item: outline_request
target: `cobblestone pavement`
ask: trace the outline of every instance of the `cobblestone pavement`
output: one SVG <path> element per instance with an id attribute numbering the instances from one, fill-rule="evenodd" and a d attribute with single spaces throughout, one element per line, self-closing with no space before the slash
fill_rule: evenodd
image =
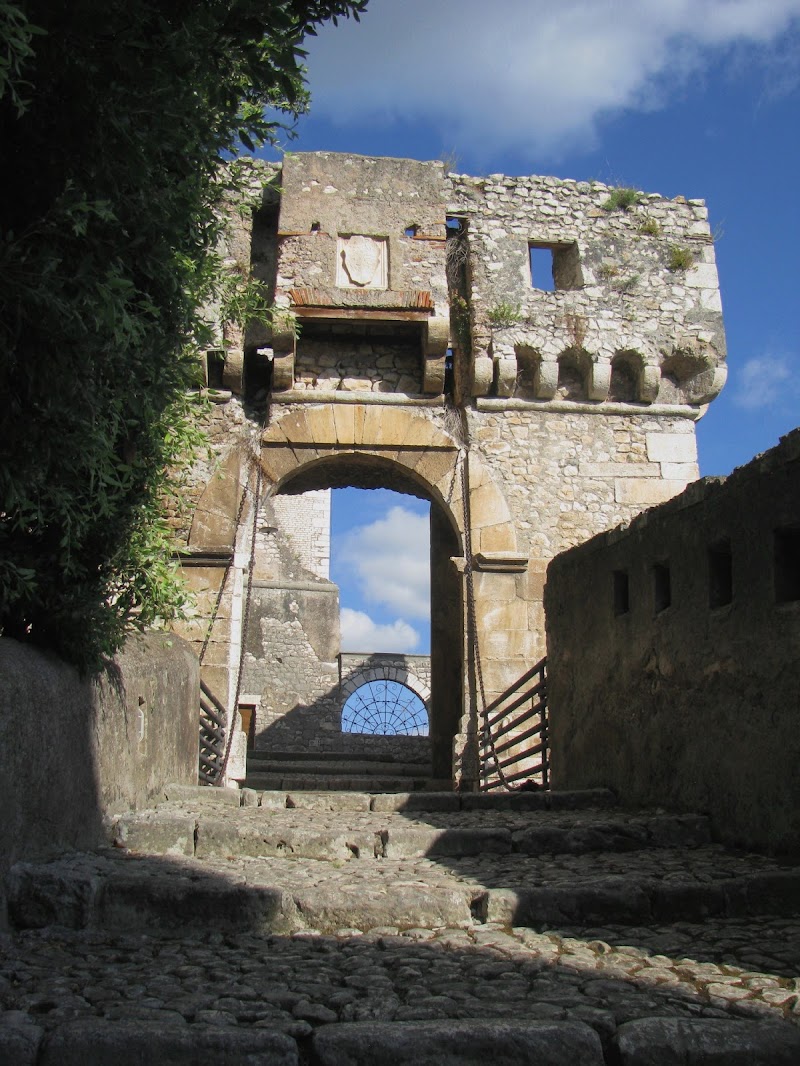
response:
<path id="1" fill-rule="evenodd" d="M 270 1031 L 292 1038 L 302 1050 L 315 1034 L 336 1023 L 518 1022 L 579 1023 L 593 1029 L 607 1052 L 628 1023 L 646 1019 L 800 1021 L 800 916 L 709 914 L 705 920 L 509 924 L 475 908 L 476 890 L 500 893 L 533 885 L 571 887 L 611 881 L 690 885 L 706 891 L 749 875 L 754 885 L 783 869 L 767 857 L 738 855 L 714 845 L 540 855 L 510 853 L 427 856 L 413 853 L 408 858 L 393 859 L 347 850 L 348 859 L 213 855 L 201 861 L 184 855 L 138 855 L 120 848 L 63 860 L 52 891 L 63 894 L 73 874 L 90 886 L 115 877 L 142 896 L 179 883 L 182 892 L 167 891 L 166 920 L 159 925 L 148 912 L 137 913 L 138 928 L 124 927 L 131 915 L 123 909 L 101 911 L 105 928 L 36 927 L 5 935 L 0 944 L 0 1033 L 32 1023 L 46 1035 L 78 1022 L 231 1032 Z M 436 812 L 347 812 L 314 811 L 313 830 L 328 843 L 337 833 L 349 840 L 440 828 L 525 834 L 538 820 L 518 812 L 461 812 L 463 817 L 438 821 Z M 181 906 L 192 907 L 186 887 L 198 889 L 204 883 L 250 889 L 260 885 L 291 896 L 304 929 L 266 932 L 243 928 L 220 933 L 224 911 L 200 925 L 182 921 Z M 309 829 L 308 811 L 171 806 L 156 816 L 145 814 L 130 839 L 148 825 L 166 846 L 188 817 L 203 839 L 203 825 L 238 827 L 245 842 L 259 826 L 282 839 Z M 548 829 L 587 830 L 601 825 L 637 833 L 646 822 L 612 811 L 549 813 Z M 433 898 L 442 920 L 375 925 L 377 915 L 417 904 L 422 915 Z M 310 928 L 320 914 L 328 924 Z"/>

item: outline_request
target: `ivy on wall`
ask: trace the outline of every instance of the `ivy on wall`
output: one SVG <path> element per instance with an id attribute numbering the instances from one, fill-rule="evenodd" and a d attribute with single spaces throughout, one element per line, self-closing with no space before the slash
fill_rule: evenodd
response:
<path id="1" fill-rule="evenodd" d="M 198 350 L 211 343 L 199 309 L 230 287 L 215 252 L 219 223 L 214 209 L 235 179 L 235 166 L 220 180 L 220 160 L 274 138 L 281 124 L 306 106 L 301 41 L 322 22 L 363 12 L 367 0 L 203 0 L 39 0 L 0 4 L 0 142 L 3 146 L 4 193 L 0 209 L 0 633 L 48 646 L 85 669 L 118 648 L 128 630 L 177 615 L 184 595 L 170 563 L 171 542 L 161 509 L 163 494 L 175 488 L 166 470 L 180 471 L 198 438 L 186 390 L 196 381 Z"/>

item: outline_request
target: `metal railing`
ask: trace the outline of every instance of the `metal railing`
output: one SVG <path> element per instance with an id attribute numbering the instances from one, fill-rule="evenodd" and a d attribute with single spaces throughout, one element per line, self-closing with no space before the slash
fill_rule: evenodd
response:
<path id="1" fill-rule="evenodd" d="M 481 791 L 502 787 L 511 790 L 529 787 L 549 788 L 550 767 L 548 738 L 547 661 L 545 656 L 485 708 L 480 750 L 481 766 Z"/>
<path id="2" fill-rule="evenodd" d="M 199 779 L 202 784 L 215 785 L 220 781 L 223 774 L 226 754 L 225 742 L 227 722 L 227 713 L 224 707 L 202 679 L 200 685 L 199 756 Z"/>

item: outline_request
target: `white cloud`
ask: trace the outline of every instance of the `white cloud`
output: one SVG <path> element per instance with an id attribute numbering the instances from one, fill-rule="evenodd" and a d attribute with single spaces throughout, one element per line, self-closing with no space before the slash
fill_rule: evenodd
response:
<path id="1" fill-rule="evenodd" d="M 392 506 L 385 516 L 369 524 L 352 530 L 334 548 L 341 562 L 353 568 L 365 600 L 370 603 L 379 604 L 405 617 L 428 619 L 430 599 L 429 521 L 427 516 L 416 514 L 401 506 Z"/>
<path id="2" fill-rule="evenodd" d="M 389 624 L 377 624 L 366 613 L 344 607 L 341 611 L 341 650 L 345 652 L 374 651 L 402 653 L 412 653 L 419 643 L 420 637 L 416 630 L 406 622 L 399 619 Z"/>
<path id="3" fill-rule="evenodd" d="M 736 376 L 736 387 L 732 397 L 734 403 L 743 408 L 751 410 L 782 406 L 787 400 L 791 401 L 800 398 L 800 392 L 795 371 L 786 356 L 766 355 L 752 358 L 744 363 Z"/>
<path id="4" fill-rule="evenodd" d="M 530 155 L 554 154 L 593 140 L 599 118 L 619 110 L 652 108 L 723 50 L 749 45 L 772 46 L 800 16 L 799 0 L 557 0 L 413 0 L 371 0 L 359 24 L 351 20 L 324 28 L 307 42 L 314 113 L 342 124 L 352 121 L 430 120 L 440 128 L 444 145 L 467 136 L 488 155 L 503 148 L 526 145 Z"/>

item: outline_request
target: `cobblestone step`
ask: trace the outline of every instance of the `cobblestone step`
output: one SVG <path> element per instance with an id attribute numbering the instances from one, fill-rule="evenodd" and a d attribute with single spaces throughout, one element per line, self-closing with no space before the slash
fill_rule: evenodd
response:
<path id="1" fill-rule="evenodd" d="M 385 761 L 361 761 L 357 763 L 350 763 L 344 760 L 329 760 L 317 762 L 304 761 L 281 761 L 261 760 L 255 763 L 248 759 L 247 776 L 267 774 L 274 775 L 286 775 L 348 777 L 354 776 L 367 777 L 375 776 L 386 777 L 395 777 L 432 778 L 430 764 L 424 763 L 401 763 Z"/>
<path id="2" fill-rule="evenodd" d="M 170 787 L 167 804 L 117 822 L 116 847 L 13 867 L 5 883 L 13 935 L 0 938 L 0 1062 L 36 1066 L 136 1066 L 148 1060 L 196 1066 L 198 1049 L 228 1065 L 313 1063 L 317 1066 L 492 1062 L 585 1066 L 789 1066 L 799 1062 L 800 983 L 800 871 L 764 856 L 733 853 L 710 842 L 704 817 L 618 810 L 610 793 L 519 794 L 263 792 Z"/>
<path id="3" fill-rule="evenodd" d="M 627 852 L 650 847 L 697 847 L 710 842 L 708 819 L 692 815 L 649 814 L 636 816 L 615 811 L 592 813 L 546 811 L 494 813 L 492 827 L 484 824 L 486 813 L 478 811 L 415 812 L 358 808 L 343 812 L 318 808 L 312 824 L 307 809 L 276 807 L 229 808 L 215 815 L 188 804 L 170 804 L 154 810 L 119 818 L 113 829 L 113 843 L 137 853 L 192 855 L 198 858 L 235 856 L 307 858 L 346 862 L 354 857 L 376 861 L 431 856 L 473 856 L 487 853 L 501 855 L 581 854 L 591 852 Z"/>
<path id="4" fill-rule="evenodd" d="M 198 858 L 181 855 L 134 854 L 117 848 L 91 855 L 76 854 L 48 864 L 18 863 L 6 878 L 11 920 L 22 929 L 56 924 L 79 928 L 190 930 L 199 924 L 219 930 L 284 932 L 309 928 L 331 932 L 341 928 L 428 927 L 472 922 L 538 928 L 561 924 L 645 925 L 649 923 L 795 914 L 800 893 L 800 869 L 785 869 L 763 857 L 731 855 L 713 845 L 692 850 L 666 848 L 620 854 L 603 852 L 580 855 L 542 856 L 482 853 L 470 856 L 433 856 L 365 862 L 353 848 L 347 858 L 239 858 L 218 852 Z"/>
<path id="5" fill-rule="evenodd" d="M 248 771 L 244 786 L 257 790 L 360 791 L 368 791 L 392 793 L 403 792 L 411 788 L 417 791 L 439 791 L 450 782 L 431 779 L 427 772 L 417 777 L 393 771 L 391 775 L 386 773 L 384 768 L 384 773 L 356 773 L 336 772 L 331 768 L 322 768 L 317 772 L 303 770 L 295 772 L 283 770 L 265 773 Z"/>

